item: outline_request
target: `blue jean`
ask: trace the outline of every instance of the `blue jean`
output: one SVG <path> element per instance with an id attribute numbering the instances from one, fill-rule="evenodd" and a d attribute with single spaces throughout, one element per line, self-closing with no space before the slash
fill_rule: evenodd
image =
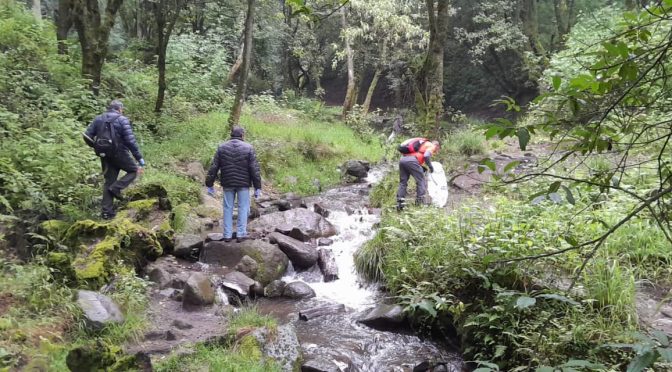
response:
<path id="1" fill-rule="evenodd" d="M 231 238 L 233 234 L 233 220 L 234 201 L 237 197 L 238 211 L 237 227 L 236 238 L 247 237 L 247 222 L 250 206 L 250 195 L 249 188 L 225 188 L 223 205 L 224 213 L 223 219 L 224 225 L 223 230 L 224 238 Z"/>

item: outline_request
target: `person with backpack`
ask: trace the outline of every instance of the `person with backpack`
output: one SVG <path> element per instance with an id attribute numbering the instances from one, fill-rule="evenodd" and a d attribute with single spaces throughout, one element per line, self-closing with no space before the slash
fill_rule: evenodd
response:
<path id="1" fill-rule="evenodd" d="M 236 235 L 237 243 L 247 239 L 247 222 L 250 206 L 250 186 L 255 188 L 254 196 L 257 200 L 261 195 L 261 182 L 260 169 L 254 148 L 248 143 L 244 141 L 244 129 L 236 125 L 231 131 L 231 139 L 219 145 L 217 149 L 207 175 L 205 184 L 210 195 L 214 195 L 215 191 L 213 187 L 218 174 L 220 183 L 224 190 L 223 215 L 223 231 L 224 241 L 229 242 L 233 239 L 233 215 L 234 203 L 237 198 L 238 210 Z"/>
<path id="2" fill-rule="evenodd" d="M 425 196 L 427 192 L 427 182 L 425 178 L 425 173 L 428 169 L 430 173 L 434 171 L 431 162 L 431 157 L 439 151 L 440 145 L 438 141 L 430 141 L 425 138 L 411 138 L 400 144 L 398 149 L 402 156 L 399 163 L 400 182 L 397 194 L 397 210 L 401 211 L 405 206 L 405 199 L 407 191 L 408 180 L 411 176 L 415 179 L 417 192 L 416 195 L 416 205 L 425 204 Z M 423 166 L 426 165 L 427 169 Z"/>
<path id="3" fill-rule="evenodd" d="M 113 100 L 108 107 L 107 111 L 94 119 L 83 134 L 84 140 L 95 152 L 100 158 L 104 180 L 101 217 L 106 220 L 114 218 L 116 214 L 113 203 L 114 199 L 122 200 L 122 191 L 134 181 L 138 174 L 142 174 L 145 163 L 136 141 L 129 119 L 123 115 L 123 103 L 118 100 Z M 121 170 L 127 174 L 118 179 Z"/>

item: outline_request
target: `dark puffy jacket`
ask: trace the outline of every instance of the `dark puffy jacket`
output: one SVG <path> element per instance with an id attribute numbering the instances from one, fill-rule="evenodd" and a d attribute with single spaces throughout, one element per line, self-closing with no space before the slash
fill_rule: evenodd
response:
<path id="1" fill-rule="evenodd" d="M 256 158 L 256 154 L 253 147 L 240 139 L 234 138 L 218 146 L 206 179 L 206 186 L 212 187 L 219 172 L 220 182 L 223 188 L 243 188 L 252 186 L 256 189 L 261 189 L 261 181 L 259 165 Z"/>
<path id="2" fill-rule="evenodd" d="M 108 120 L 112 120 L 116 137 L 118 149 L 120 151 L 130 151 L 135 159 L 139 162 L 142 158 L 142 155 L 137 144 L 129 119 L 113 110 L 110 110 L 96 117 L 87 128 L 84 135 L 89 138 L 94 138 L 99 127 Z"/>

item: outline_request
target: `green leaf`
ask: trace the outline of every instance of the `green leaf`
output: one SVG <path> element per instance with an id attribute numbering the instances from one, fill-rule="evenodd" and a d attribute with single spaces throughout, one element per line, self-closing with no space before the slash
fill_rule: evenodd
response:
<path id="1" fill-rule="evenodd" d="M 554 90 L 557 91 L 558 91 L 561 85 L 561 78 L 558 76 L 553 76 L 552 78 L 552 82 Z"/>
<path id="2" fill-rule="evenodd" d="M 603 369 L 606 367 L 605 366 L 599 363 L 594 363 L 586 360 L 572 359 L 567 362 L 561 365 L 561 367 L 575 367 L 584 368 L 599 369 Z"/>
<path id="3" fill-rule="evenodd" d="M 653 330 L 652 334 L 660 344 L 661 346 L 666 348 L 666 347 L 670 346 L 669 338 L 665 332 L 658 330 Z"/>
<path id="4" fill-rule="evenodd" d="M 548 194 L 557 192 L 559 189 L 561 185 L 561 181 L 555 181 L 550 185 L 548 190 L 547 192 Z"/>
<path id="5" fill-rule="evenodd" d="M 495 357 L 495 359 L 500 357 L 503 356 L 507 348 L 507 346 L 503 345 L 498 345 L 495 350 L 494 359 Z"/>
<path id="6" fill-rule="evenodd" d="M 521 150 L 525 151 L 530 139 L 530 134 L 527 128 L 519 128 L 516 134 L 519 140 L 519 145 Z"/>
<path id="7" fill-rule="evenodd" d="M 478 172 L 479 174 L 486 170 L 486 168 L 491 170 L 492 172 L 496 172 L 496 163 L 490 159 L 484 159 L 478 167 Z"/>
<path id="8" fill-rule="evenodd" d="M 438 316 L 437 312 L 434 308 L 434 303 L 428 300 L 423 300 L 418 304 L 418 308 L 422 309 L 435 319 Z"/>
<path id="9" fill-rule="evenodd" d="M 672 362 L 672 348 L 658 348 L 656 349 L 660 356 L 662 360 L 669 363 L 670 362 Z"/>
<path id="10" fill-rule="evenodd" d="M 522 296 L 517 299 L 516 303 L 515 308 L 520 309 L 525 309 L 530 307 L 536 304 L 536 299 L 531 297 L 523 296 Z"/>
<path id="11" fill-rule="evenodd" d="M 564 235 L 563 238 L 567 243 L 574 247 L 575 247 L 579 244 L 577 239 L 576 238 L 572 236 L 567 234 L 568 235 Z"/>
<path id="12" fill-rule="evenodd" d="M 638 355 L 629 363 L 626 372 L 640 372 L 653 365 L 658 357 L 654 351 L 650 350 L 646 352 Z"/>
<path id="13" fill-rule="evenodd" d="M 556 369 L 552 367 L 546 366 L 540 366 L 535 369 L 535 372 L 554 372 Z"/>
<path id="14" fill-rule="evenodd" d="M 537 298 L 541 298 L 546 299 L 555 300 L 563 302 L 570 304 L 574 306 L 578 306 L 580 305 L 578 302 L 571 299 L 565 296 L 564 296 L 557 294 L 541 294 L 536 296 Z"/>
<path id="15" fill-rule="evenodd" d="M 562 188 L 565 192 L 565 194 L 567 202 L 571 204 L 571 205 L 575 205 L 576 202 L 574 197 L 571 191 L 568 187 L 563 185 Z"/>
<path id="16" fill-rule="evenodd" d="M 486 130 L 485 134 L 486 140 L 488 140 L 492 138 L 498 134 L 502 131 L 502 128 L 498 126 L 491 126 Z"/>
<path id="17" fill-rule="evenodd" d="M 516 160 L 511 162 L 510 162 L 503 168 L 503 172 L 506 173 L 507 173 L 516 168 L 521 162 L 522 161 Z"/>

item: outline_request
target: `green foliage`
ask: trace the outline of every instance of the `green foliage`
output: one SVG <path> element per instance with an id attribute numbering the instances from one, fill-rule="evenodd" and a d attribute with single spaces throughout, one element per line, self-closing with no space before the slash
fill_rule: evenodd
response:
<path id="1" fill-rule="evenodd" d="M 267 372 L 282 371 L 273 361 L 255 359 L 252 355 L 244 353 L 237 349 L 219 346 L 213 346 L 197 345 L 194 353 L 186 356 L 178 357 L 173 356 L 155 366 L 157 372 L 188 371 L 201 371 L 205 369 L 209 370 L 227 372 L 247 371 L 254 372 Z"/>
<path id="2" fill-rule="evenodd" d="M 234 313 L 228 320 L 228 331 L 229 335 L 235 335 L 236 332 L 242 329 L 249 328 L 266 328 L 273 332 L 277 329 L 277 321 L 271 316 L 259 314 L 258 310 L 253 306 L 247 306 Z"/>
<path id="3" fill-rule="evenodd" d="M 459 154 L 467 156 L 478 155 L 482 155 L 486 153 L 486 144 L 485 139 L 482 134 L 468 129 L 462 129 L 448 135 L 441 141 L 443 150 L 453 154 Z"/>

